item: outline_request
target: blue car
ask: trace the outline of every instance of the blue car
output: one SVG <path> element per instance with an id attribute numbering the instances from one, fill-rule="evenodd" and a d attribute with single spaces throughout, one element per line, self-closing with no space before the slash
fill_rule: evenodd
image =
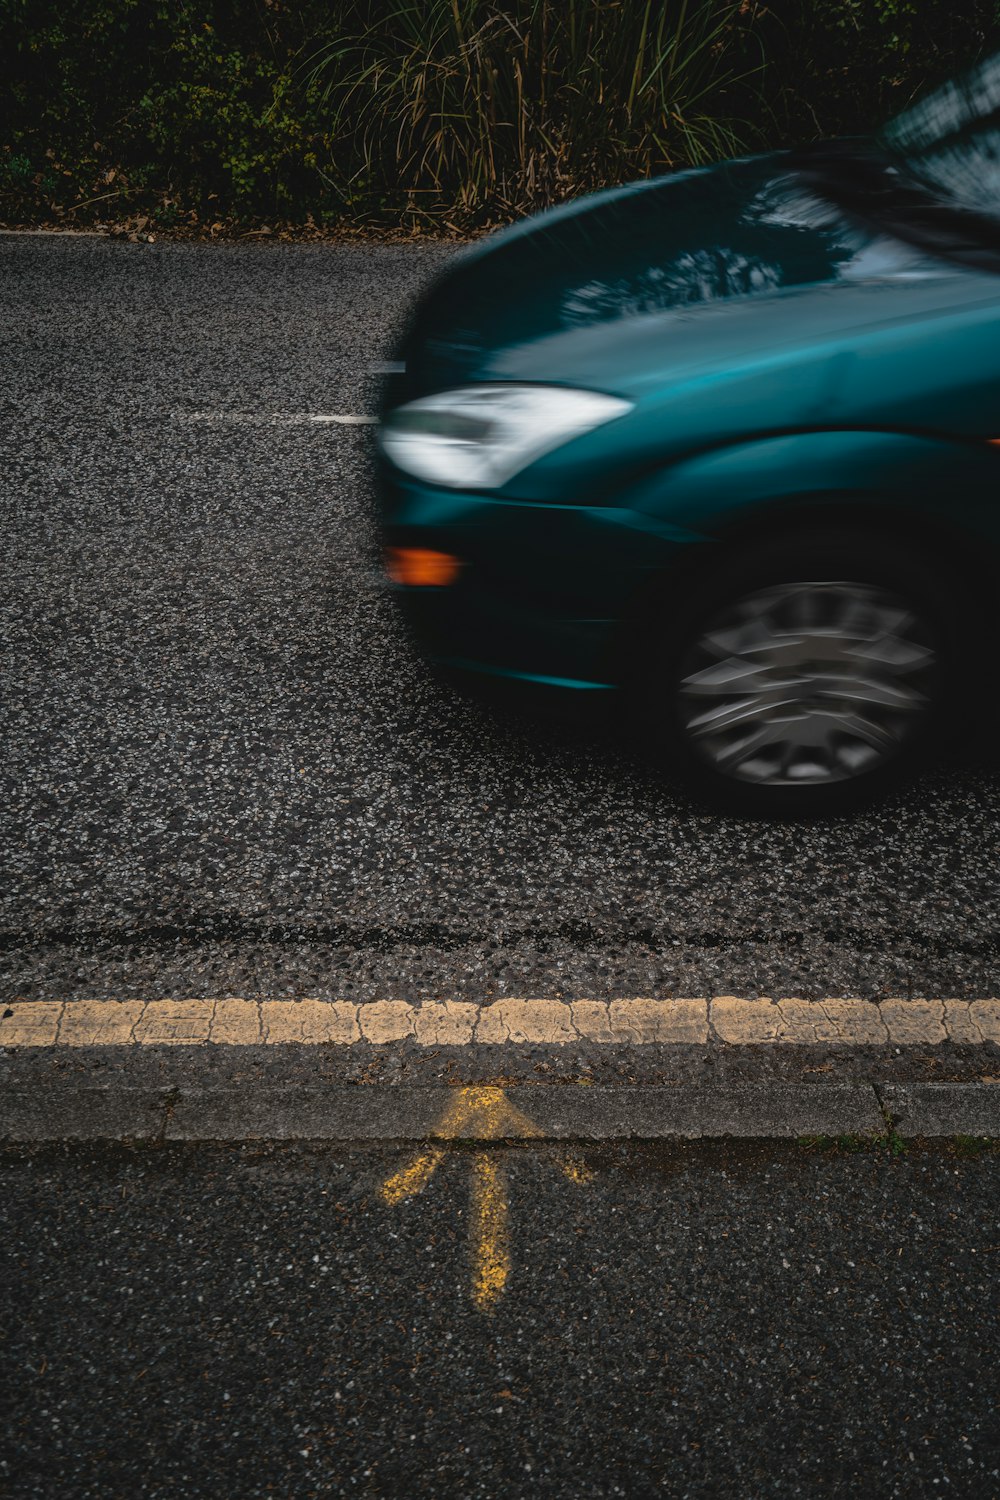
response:
<path id="1" fill-rule="evenodd" d="M 702 794 L 752 814 L 826 814 L 886 790 L 947 731 L 953 734 L 993 703 L 1000 510 L 1000 57 L 925 100 L 878 135 L 742 159 L 599 193 L 524 221 L 459 254 L 415 310 L 386 387 L 379 431 L 381 509 L 387 574 L 429 656 L 458 673 L 621 708 L 649 753 Z"/>

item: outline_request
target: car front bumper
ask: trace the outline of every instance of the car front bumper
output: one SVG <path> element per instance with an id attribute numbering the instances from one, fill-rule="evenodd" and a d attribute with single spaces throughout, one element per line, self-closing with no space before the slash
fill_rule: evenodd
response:
<path id="1" fill-rule="evenodd" d="M 571 692 L 606 693 L 619 687 L 628 669 L 631 629 L 653 584 L 681 565 L 694 537 L 624 505 L 602 506 L 504 500 L 495 496 L 438 490 L 404 478 L 385 464 L 380 473 L 382 536 L 385 546 L 430 548 L 457 556 L 463 563 L 456 582 L 444 587 L 393 587 L 423 649 L 439 664 L 466 672 Z"/>

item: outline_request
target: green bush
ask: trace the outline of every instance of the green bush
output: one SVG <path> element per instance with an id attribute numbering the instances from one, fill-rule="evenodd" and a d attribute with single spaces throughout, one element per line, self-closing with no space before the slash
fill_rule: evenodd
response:
<path id="1" fill-rule="evenodd" d="M 0 101 L 6 126 L 0 154 L 0 216 L 7 222 L 117 222 L 142 213 L 161 226 L 294 223 L 469 227 L 500 220 L 586 189 L 748 149 L 869 128 L 995 44 L 1000 0 L 775 0 L 769 6 L 750 0 L 252 0 L 0 0 Z"/>
<path id="2" fill-rule="evenodd" d="M 5 145 L 3 190 L 7 215 L 66 213 L 85 201 L 101 216 L 142 208 L 175 217 L 191 209 L 201 218 L 299 218 L 314 205 L 323 186 L 314 165 L 331 151 L 329 134 L 298 74 L 301 53 L 315 33 L 320 14 L 265 1 L 263 9 L 225 0 L 69 0 L 65 3 L 2 0 L 4 54 L 8 59 L 5 116 L 13 125 Z"/>

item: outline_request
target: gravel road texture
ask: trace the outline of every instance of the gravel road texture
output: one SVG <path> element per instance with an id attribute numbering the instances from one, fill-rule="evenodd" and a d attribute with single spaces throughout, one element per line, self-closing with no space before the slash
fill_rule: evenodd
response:
<path id="1" fill-rule="evenodd" d="M 368 428 L 270 419 L 370 411 L 378 363 L 418 289 L 454 252 L 443 246 L 132 245 L 82 237 L 3 236 L 2 484 L 5 491 L 2 607 L 5 665 L 2 925 L 4 994 L 27 996 L 316 995 L 343 999 L 619 995 L 981 996 L 997 994 L 1000 790 L 995 757 L 982 747 L 955 755 L 879 810 L 833 823 L 793 826 L 747 823 L 703 811 L 648 768 L 628 738 L 469 703 L 433 677 L 408 641 L 376 570 Z"/>

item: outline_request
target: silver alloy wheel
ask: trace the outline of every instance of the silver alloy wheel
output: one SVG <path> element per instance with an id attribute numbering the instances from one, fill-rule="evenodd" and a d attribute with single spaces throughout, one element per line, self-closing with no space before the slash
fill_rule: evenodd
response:
<path id="1" fill-rule="evenodd" d="M 678 703 L 681 725 L 698 754 L 716 770 L 736 780 L 762 785 L 801 786 L 846 781 L 870 771 L 897 754 L 926 716 L 937 662 L 929 631 L 903 599 L 865 582 L 800 582 L 763 587 L 720 610 L 682 662 Z"/>

